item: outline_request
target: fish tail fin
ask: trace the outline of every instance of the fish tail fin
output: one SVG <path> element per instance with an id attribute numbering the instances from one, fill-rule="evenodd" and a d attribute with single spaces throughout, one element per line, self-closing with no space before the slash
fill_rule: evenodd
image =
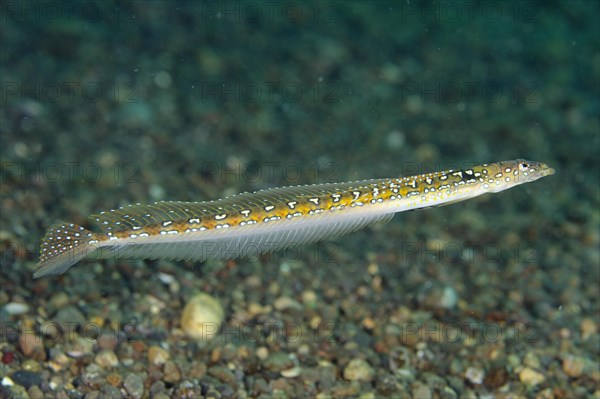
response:
<path id="1" fill-rule="evenodd" d="M 76 263 L 98 248 L 98 240 L 95 239 L 94 233 L 80 226 L 70 223 L 57 221 L 48 229 L 42 240 L 39 263 L 37 265 L 38 269 L 34 272 L 34 278 L 50 275 L 62 274 Z"/>

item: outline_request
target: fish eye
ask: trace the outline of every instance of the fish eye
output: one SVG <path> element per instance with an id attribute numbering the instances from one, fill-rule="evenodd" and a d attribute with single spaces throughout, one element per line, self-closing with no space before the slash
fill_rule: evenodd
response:
<path id="1" fill-rule="evenodd" d="M 520 169 L 524 170 L 525 169 L 529 168 L 529 164 L 524 162 L 520 164 Z"/>

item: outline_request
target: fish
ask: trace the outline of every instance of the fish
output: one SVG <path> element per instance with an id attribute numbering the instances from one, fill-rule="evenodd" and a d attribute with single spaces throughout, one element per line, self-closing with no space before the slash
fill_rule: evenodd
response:
<path id="1" fill-rule="evenodd" d="M 260 254 L 332 238 L 353 232 L 376 223 L 388 222 L 397 212 L 447 205 L 490 193 L 495 193 L 554 174 L 554 169 L 543 163 L 518 159 L 478 165 L 470 168 L 427 173 L 406 177 L 283 187 L 243 193 L 213 201 L 194 202 L 164 201 L 146 205 L 133 204 L 90 216 L 98 231 L 94 232 L 76 224 L 59 221 L 49 227 L 41 242 L 40 256 L 34 278 L 61 274 L 83 259 L 159 259 L 205 261 L 209 259 L 224 260 Z"/>

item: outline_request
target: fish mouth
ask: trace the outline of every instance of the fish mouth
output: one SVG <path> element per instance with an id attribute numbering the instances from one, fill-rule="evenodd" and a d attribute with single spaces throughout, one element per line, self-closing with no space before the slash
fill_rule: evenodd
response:
<path id="1" fill-rule="evenodd" d="M 531 174 L 530 175 L 530 181 L 539 179 L 546 176 L 554 175 L 555 173 L 555 169 L 544 163 L 539 163 L 538 169 Z"/>
<path id="2" fill-rule="evenodd" d="M 544 163 L 540 163 L 540 168 L 538 172 L 541 176 L 539 177 L 542 177 L 555 174 L 555 170 L 551 167 L 548 165 Z"/>

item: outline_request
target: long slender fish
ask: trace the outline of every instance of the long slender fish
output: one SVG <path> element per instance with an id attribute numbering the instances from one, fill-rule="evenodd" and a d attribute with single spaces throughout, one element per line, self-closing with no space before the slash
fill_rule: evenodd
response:
<path id="1" fill-rule="evenodd" d="M 295 245 L 310 243 L 352 232 L 374 223 L 388 221 L 395 213 L 414 209 L 438 206 L 465 200 L 490 192 L 499 192 L 555 173 L 547 164 L 518 159 L 509 161 L 485 164 L 462 170 L 450 170 L 400 178 L 368 180 L 348 183 L 337 183 L 277 188 L 242 194 L 214 201 L 198 202 L 165 201 L 147 205 L 136 204 L 98 214 L 91 217 L 99 226 L 99 232 L 93 232 L 71 223 L 57 222 L 49 228 L 42 241 L 40 258 L 34 278 L 63 273 L 77 262 L 89 256 L 95 258 L 126 258 L 190 260 L 227 259 L 273 251 Z"/>

